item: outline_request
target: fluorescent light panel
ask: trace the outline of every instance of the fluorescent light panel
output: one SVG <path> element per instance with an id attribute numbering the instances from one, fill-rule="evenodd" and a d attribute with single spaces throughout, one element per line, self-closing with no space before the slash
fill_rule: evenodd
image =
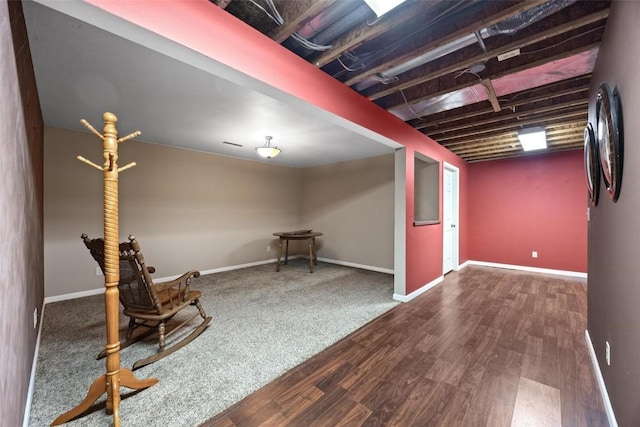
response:
<path id="1" fill-rule="evenodd" d="M 540 127 L 532 127 L 523 129 L 518 132 L 518 137 L 520 141 L 522 147 L 524 151 L 529 151 L 543 149 L 547 148 L 546 136 L 546 132 L 544 128 Z"/>
<path id="2" fill-rule="evenodd" d="M 383 15 L 399 5 L 406 0 L 364 0 L 367 5 L 373 10 L 377 17 L 379 17 Z"/>

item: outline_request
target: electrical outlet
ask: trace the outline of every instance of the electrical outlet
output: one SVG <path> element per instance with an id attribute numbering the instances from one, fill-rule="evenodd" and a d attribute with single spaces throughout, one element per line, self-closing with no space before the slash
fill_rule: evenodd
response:
<path id="1" fill-rule="evenodd" d="M 38 311 L 37 306 L 35 309 L 34 307 L 33 318 L 33 324 L 34 330 L 37 326 L 38 318 Z"/>
<path id="2" fill-rule="evenodd" d="M 538 255 L 537 251 L 532 251 L 532 258 L 537 258 L 538 256 Z"/>
<path id="3" fill-rule="evenodd" d="M 271 250 L 271 246 L 269 245 L 267 245 L 267 252 L 270 252 Z"/>
<path id="4" fill-rule="evenodd" d="M 610 345 L 608 341 L 606 341 L 605 344 L 605 355 L 607 366 L 610 366 Z"/>
<path id="5" fill-rule="evenodd" d="M 103 275 L 102 271 L 100 267 L 96 267 L 96 276 L 101 276 Z"/>

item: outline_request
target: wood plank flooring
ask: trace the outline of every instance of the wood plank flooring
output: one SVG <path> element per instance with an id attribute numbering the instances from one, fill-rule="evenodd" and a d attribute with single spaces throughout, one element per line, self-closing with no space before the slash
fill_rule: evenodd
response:
<path id="1" fill-rule="evenodd" d="M 553 425 L 595 427 L 608 425 L 584 337 L 586 325 L 586 280 L 474 266 L 447 275 L 443 283 L 408 303 L 402 304 L 290 371 L 205 423 L 205 427 L 306 426 L 493 426 Z"/>

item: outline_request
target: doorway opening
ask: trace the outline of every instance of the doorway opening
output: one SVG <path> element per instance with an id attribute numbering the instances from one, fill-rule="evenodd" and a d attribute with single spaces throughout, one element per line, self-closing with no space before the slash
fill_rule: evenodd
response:
<path id="1" fill-rule="evenodd" d="M 459 222 L 459 168 L 445 162 L 443 162 L 443 211 L 442 216 L 443 238 L 443 276 L 451 271 L 457 271 L 459 266 L 459 230 L 458 226 Z"/>

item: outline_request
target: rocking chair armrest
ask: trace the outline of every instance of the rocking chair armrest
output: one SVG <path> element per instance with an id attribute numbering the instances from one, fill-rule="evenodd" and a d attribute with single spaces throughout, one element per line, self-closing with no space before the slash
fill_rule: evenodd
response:
<path id="1" fill-rule="evenodd" d="M 176 286 L 184 287 L 188 288 L 190 284 L 190 279 L 193 277 L 197 278 L 201 275 L 199 271 L 192 270 L 185 273 L 179 277 L 173 280 L 165 282 L 155 284 L 157 291 L 163 291 L 172 288 Z"/>

